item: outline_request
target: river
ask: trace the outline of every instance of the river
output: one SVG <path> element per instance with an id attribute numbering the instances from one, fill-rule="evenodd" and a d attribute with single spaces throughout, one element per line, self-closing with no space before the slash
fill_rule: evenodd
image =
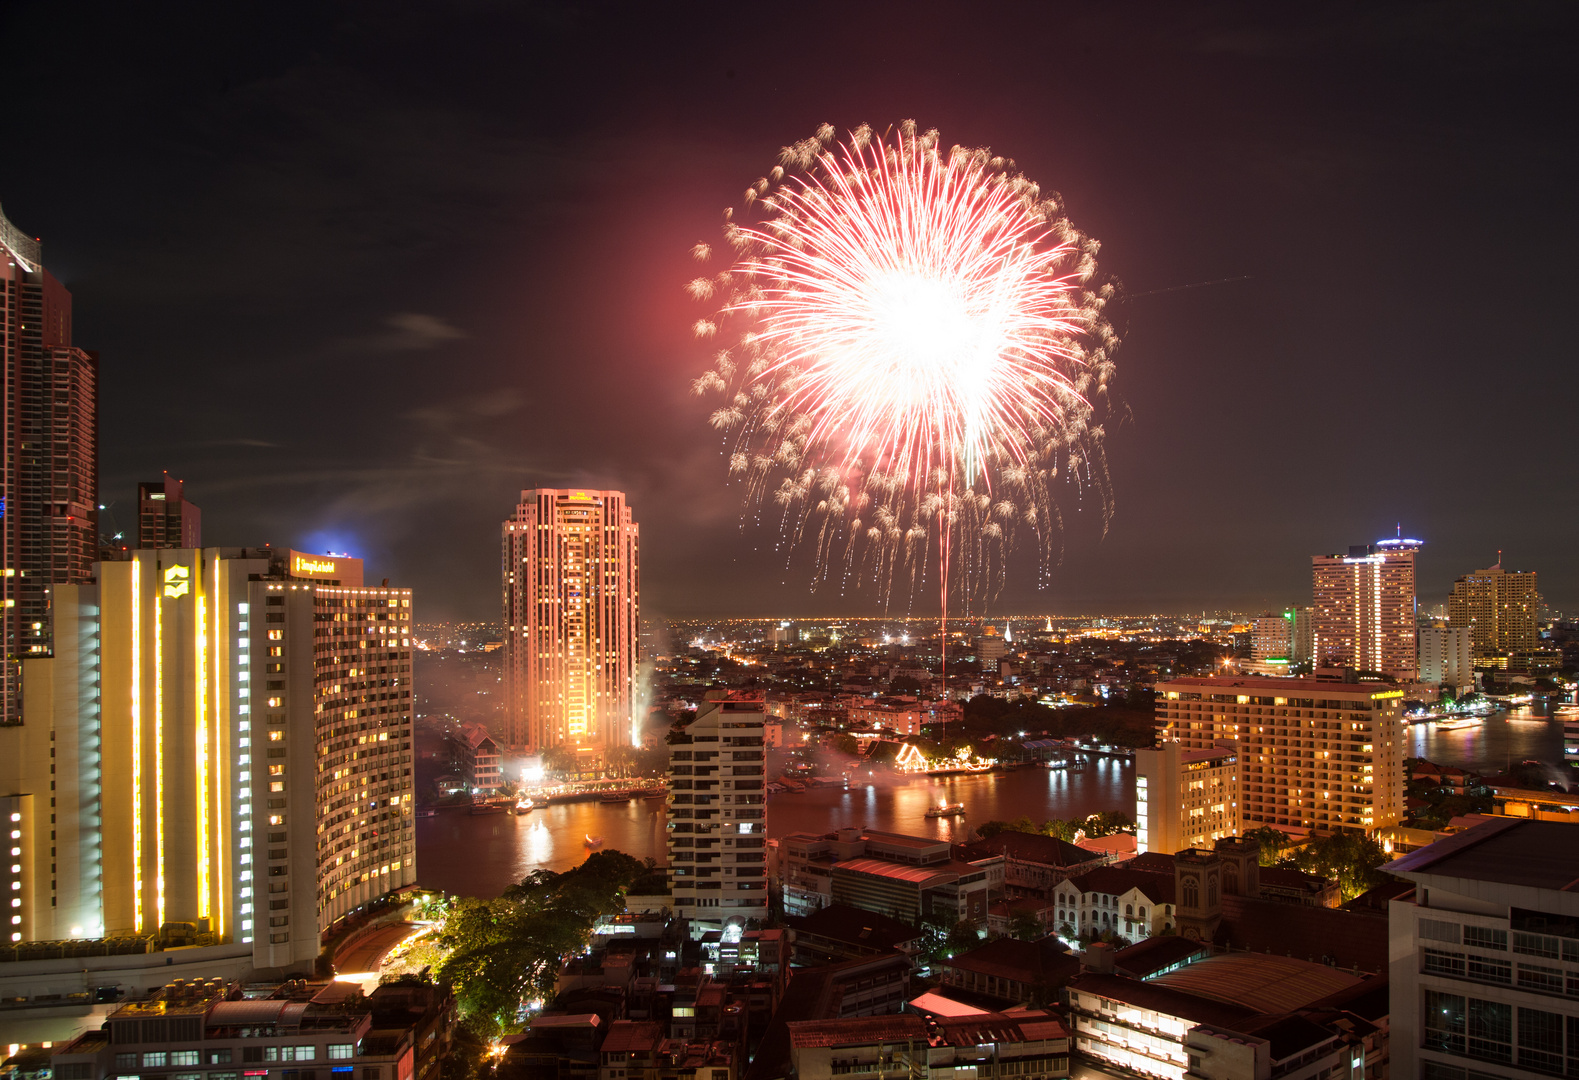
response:
<path id="1" fill-rule="evenodd" d="M 799 832 L 823 833 L 843 825 L 916 835 L 963 839 L 973 822 L 1029 816 L 1034 819 L 1083 817 L 1105 809 L 1134 814 L 1133 762 L 1099 757 L 1082 770 L 1049 770 L 1034 768 L 958 777 L 900 779 L 841 788 L 825 787 L 769 795 L 767 806 L 768 836 Z M 417 819 L 418 879 L 423 886 L 461 895 L 494 896 L 538 867 L 562 872 L 580 863 L 587 856 L 586 836 L 602 836 L 607 847 L 666 863 L 663 803 L 635 800 L 625 804 L 571 803 L 538 808 L 523 816 L 497 815 L 473 816 L 467 810 L 441 809 L 435 817 Z M 967 819 L 928 819 L 924 811 L 940 802 L 964 802 Z"/>
<path id="2" fill-rule="evenodd" d="M 1133 762 L 1097 757 L 1082 771 L 1027 769 L 971 776 L 899 780 L 771 795 L 767 804 L 768 836 L 799 832 L 824 833 L 842 825 L 924 836 L 963 837 L 974 824 L 993 819 L 1082 817 L 1105 809 L 1134 814 Z M 523 816 L 473 816 L 464 810 L 447 809 L 416 823 L 419 883 L 459 895 L 494 896 L 538 867 L 562 872 L 580 863 L 587 856 L 586 836 L 602 836 L 606 847 L 666 862 L 663 803 L 635 800 L 625 804 L 574 803 L 543 807 Z M 1555 763 L 1562 760 L 1562 724 L 1527 708 L 1489 716 L 1466 728 L 1443 731 L 1424 725 L 1412 725 L 1405 736 L 1408 754 L 1488 774 L 1529 759 Z M 943 801 L 964 803 L 968 816 L 961 819 L 927 819 L 925 809 Z"/>

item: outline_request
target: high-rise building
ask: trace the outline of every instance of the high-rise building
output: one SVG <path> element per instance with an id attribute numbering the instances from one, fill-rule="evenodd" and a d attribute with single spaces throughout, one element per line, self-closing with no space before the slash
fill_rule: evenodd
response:
<path id="1" fill-rule="evenodd" d="M 1504 571 L 1499 560 L 1496 565 L 1456 579 L 1448 600 L 1449 626 L 1469 629 L 1473 656 L 1478 659 L 1533 652 L 1540 648 L 1536 623 L 1539 600 L 1536 572 Z"/>
<path id="2" fill-rule="evenodd" d="M 556 745 L 598 749 L 635 743 L 633 710 L 639 661 L 639 531 L 622 492 L 561 489 L 524 490 L 514 516 L 503 524 L 503 588 L 505 634 L 504 687 L 508 713 L 508 745 L 531 754 Z"/>
<path id="3" fill-rule="evenodd" d="M 201 547 L 200 509 L 183 496 L 183 482 L 171 479 L 167 472 L 161 481 L 141 482 L 138 486 L 138 530 L 136 547 L 145 549 Z"/>
<path id="4" fill-rule="evenodd" d="M 766 711 L 761 693 L 709 691 L 694 720 L 670 737 L 668 863 L 674 914 L 692 920 L 693 931 L 709 924 L 719 926 L 731 920 L 766 919 L 768 915 L 765 838 L 765 756 L 763 733 Z"/>
<path id="5" fill-rule="evenodd" d="M 1289 658 L 1292 664 L 1299 665 L 1312 663 L 1314 654 L 1314 638 L 1312 622 L 1312 612 L 1310 606 L 1300 606 L 1289 609 L 1285 614 L 1291 624 L 1291 649 Z"/>
<path id="6" fill-rule="evenodd" d="M 1419 679 L 1423 683 L 1438 686 L 1455 694 L 1474 686 L 1470 628 L 1463 627 L 1421 626 L 1418 631 L 1418 646 L 1420 669 Z"/>
<path id="7" fill-rule="evenodd" d="M 1289 659 L 1292 649 L 1293 627 L 1293 611 L 1283 614 L 1265 613 L 1252 620 L 1252 659 L 1259 660 L 1274 658 Z"/>
<path id="8" fill-rule="evenodd" d="M 1579 960 L 1579 897 L 1572 884 L 1579 879 L 1579 825 L 1498 816 L 1414 851 L 1381 869 L 1414 885 L 1414 891 L 1390 902 L 1391 1076 L 1427 1080 L 1475 1080 L 1493 1077 L 1518 1080 L 1579 1075 L 1579 997 L 1575 993 Z"/>
<path id="9" fill-rule="evenodd" d="M 98 553 L 97 446 L 98 357 L 72 345 L 71 293 L 41 265 L 41 243 L 18 229 L 0 213 L 0 317 L 0 352 L 5 388 L 5 407 L 0 413 L 0 618 L 5 650 L 0 667 L 0 725 L 21 722 L 21 660 L 49 654 L 51 646 L 51 599 L 54 586 L 87 581 Z"/>
<path id="10" fill-rule="evenodd" d="M 1409 682 L 1417 677 L 1415 558 L 1422 541 L 1399 538 L 1350 547 L 1348 555 L 1313 556 L 1313 660 L 1317 667 L 1344 667 L 1383 673 Z"/>
<path id="11" fill-rule="evenodd" d="M 160 944 L 233 945 L 258 968 L 279 969 L 310 963 L 319 953 L 322 933 L 369 902 L 414 883 L 410 590 L 363 586 L 361 560 L 264 549 L 137 549 L 124 561 L 99 563 L 94 583 L 56 587 L 56 655 L 26 661 L 23 724 L 0 730 L 0 802 L 24 851 L 13 867 L 9 935 L 12 942 L 102 937 L 156 938 Z"/>
<path id="12" fill-rule="evenodd" d="M 1370 833 L 1399 822 L 1404 814 L 1404 749 L 1403 692 L 1383 683 L 1342 682 L 1328 679 L 1224 676 L 1179 678 L 1156 684 L 1156 717 L 1165 738 L 1176 740 L 1185 751 L 1212 750 L 1229 741 L 1239 744 L 1240 819 L 1246 829 L 1266 825 Z"/>
<path id="13" fill-rule="evenodd" d="M 1192 848 L 1209 848 L 1219 839 L 1235 836 L 1241 831 L 1238 748 L 1232 742 L 1206 749 L 1185 750 L 1179 742 L 1164 738 L 1156 747 L 1136 750 L 1136 797 L 1137 849 L 1140 853 L 1155 852 L 1170 854 Z"/>

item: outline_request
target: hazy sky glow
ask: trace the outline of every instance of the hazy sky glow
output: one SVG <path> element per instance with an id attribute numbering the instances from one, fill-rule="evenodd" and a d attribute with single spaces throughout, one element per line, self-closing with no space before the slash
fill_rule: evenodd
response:
<path id="1" fill-rule="evenodd" d="M 136 481 L 170 468 L 202 507 L 208 544 L 296 543 L 365 555 L 371 574 L 418 588 L 419 618 L 498 616 L 498 527 L 523 486 L 581 484 L 625 489 L 642 525 L 644 606 L 666 614 L 871 613 L 875 594 L 811 583 L 811 561 L 777 552 L 778 529 L 744 514 L 703 403 L 687 392 L 712 350 L 691 338 L 690 245 L 716 239 L 719 212 L 817 124 L 886 126 L 911 117 L 953 142 L 989 146 L 1063 199 L 1132 298 L 1109 313 L 1124 336 L 1115 388 L 1128 416 L 1106 427 L 1116 513 L 1104 538 L 1097 509 L 1071 504 L 1063 564 L 1039 592 L 1033 565 L 1016 566 L 994 612 L 1149 611 L 1272 605 L 1309 598 L 1309 556 L 1393 533 L 1423 537 L 1422 599 L 1441 600 L 1453 577 L 1494 561 L 1539 572 L 1552 605 L 1578 607 L 1572 337 L 1575 147 L 1565 109 L 1577 17 L 1572 5 L 1283 6 L 857 5 L 522 5 L 476 1 L 442 5 L 275 4 L 253 19 L 212 3 L 179 10 L 10 3 L 0 16 L 9 66 L 0 202 L 75 294 L 77 344 L 102 352 L 102 494 L 129 528 Z M 936 610 L 930 586 L 910 610 Z"/>

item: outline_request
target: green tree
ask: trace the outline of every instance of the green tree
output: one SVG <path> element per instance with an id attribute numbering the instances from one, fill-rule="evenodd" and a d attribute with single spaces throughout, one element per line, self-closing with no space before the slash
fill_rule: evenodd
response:
<path id="1" fill-rule="evenodd" d="M 1023 941 L 1032 941 L 1039 940 L 1047 934 L 1039 919 L 1032 913 L 1028 911 L 1015 911 L 1011 916 L 1008 928 L 1008 936 Z"/>
<path id="2" fill-rule="evenodd" d="M 962 919 L 955 923 L 949 931 L 945 944 L 946 953 L 950 955 L 972 949 L 980 945 L 980 933 L 975 923 L 967 919 Z"/>
<path id="3" fill-rule="evenodd" d="M 562 958 L 583 948 L 597 919 L 623 910 L 623 897 L 630 884 L 649 872 L 649 863 L 613 849 L 594 853 L 580 866 L 562 874 L 538 869 L 494 900 L 453 899 L 437 941 L 448 952 L 435 972 L 440 980 L 454 988 L 458 1010 L 477 1034 L 488 1039 L 513 1028 L 523 1000 L 550 995 Z"/>
<path id="4" fill-rule="evenodd" d="M 1088 837 L 1101 837 L 1120 832 L 1135 832 L 1136 823 L 1127 815 L 1119 811 L 1103 811 L 1089 815 L 1083 824 Z"/>
<path id="5" fill-rule="evenodd" d="M 1076 835 L 1081 827 L 1081 823 L 1073 820 L 1059 819 L 1055 818 L 1044 822 L 1041 830 L 1044 834 L 1057 838 L 1066 842 L 1073 843 Z"/>
<path id="6" fill-rule="evenodd" d="M 1273 866 L 1282 861 L 1284 854 L 1290 847 L 1292 843 L 1290 838 L 1287 834 L 1269 826 L 1262 826 L 1243 834 L 1245 838 L 1257 841 L 1260 846 L 1259 864 L 1263 866 Z"/>
<path id="7" fill-rule="evenodd" d="M 574 779 L 578 766 L 577 754 L 573 748 L 563 745 L 558 745 L 545 749 L 542 754 L 544 772 Z"/>
<path id="8" fill-rule="evenodd" d="M 1345 902 L 1388 879 L 1379 869 L 1390 858 L 1378 842 L 1362 834 L 1345 832 L 1332 835 L 1307 846 L 1296 855 L 1296 865 L 1307 872 L 1336 880 Z"/>

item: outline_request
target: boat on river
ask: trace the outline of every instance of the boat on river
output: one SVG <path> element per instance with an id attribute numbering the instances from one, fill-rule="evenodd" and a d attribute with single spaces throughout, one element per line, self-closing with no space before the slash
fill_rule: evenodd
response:
<path id="1" fill-rule="evenodd" d="M 599 836 L 594 836 L 587 834 L 584 840 L 585 846 L 592 849 L 600 848 L 605 842 L 603 837 Z"/>
<path id="2" fill-rule="evenodd" d="M 928 809 L 925 813 L 926 818 L 951 818 L 964 816 L 966 811 L 963 803 L 943 803 Z"/>

